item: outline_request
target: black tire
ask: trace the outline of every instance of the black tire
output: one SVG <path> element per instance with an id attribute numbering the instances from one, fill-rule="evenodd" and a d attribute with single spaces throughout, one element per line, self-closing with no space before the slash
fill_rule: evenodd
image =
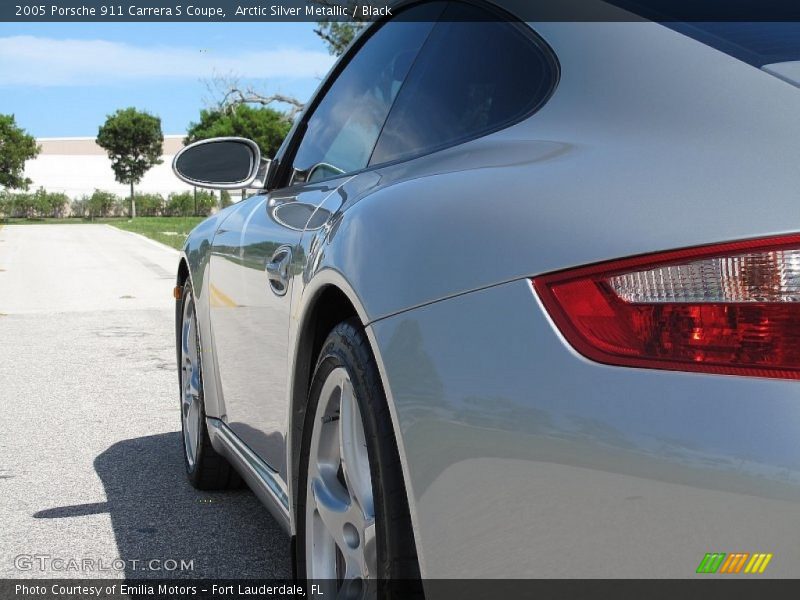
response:
<path id="1" fill-rule="evenodd" d="M 206 423 L 204 402 L 202 370 L 202 356 L 199 339 L 199 335 L 195 335 L 201 376 L 200 381 L 200 409 L 201 413 L 199 441 L 195 460 L 193 466 L 190 462 L 186 452 L 184 439 L 186 435 L 184 419 L 180 419 L 182 432 L 181 447 L 187 476 L 192 486 L 197 489 L 206 491 L 217 490 L 235 489 L 242 486 L 242 479 L 228 461 L 213 448 Z M 182 330 L 186 302 L 193 301 L 193 291 L 188 278 L 183 287 L 179 307 L 181 318 L 181 325 L 178 330 Z M 183 391 L 182 346 L 179 334 L 178 347 L 178 358 L 179 392 Z M 198 321 L 195 315 L 195 323 Z"/>
<path id="2" fill-rule="evenodd" d="M 397 445 L 388 407 L 375 360 L 362 327 L 357 320 L 351 319 L 336 326 L 324 342 L 318 358 L 311 384 L 303 432 L 298 491 L 296 552 L 295 559 L 298 579 L 306 580 L 305 531 L 306 494 L 311 433 L 322 387 L 328 375 L 337 367 L 344 367 L 350 377 L 362 416 L 369 460 L 375 509 L 377 554 L 377 578 L 383 582 L 393 582 L 390 586 L 381 586 L 381 597 L 422 598 L 419 568 L 406 492 Z"/>

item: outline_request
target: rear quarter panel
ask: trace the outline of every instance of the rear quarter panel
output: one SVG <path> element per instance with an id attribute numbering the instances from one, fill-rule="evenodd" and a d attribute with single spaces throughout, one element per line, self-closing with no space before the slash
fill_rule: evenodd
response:
<path id="1" fill-rule="evenodd" d="M 610 367 L 593 363 L 573 353 L 554 329 L 526 279 L 453 298 L 378 321 L 370 326 L 405 457 L 406 475 L 423 572 L 427 578 L 611 578 L 692 577 L 706 552 L 767 552 L 775 554 L 763 577 L 797 577 L 800 559 L 800 389 L 795 382 Z"/>

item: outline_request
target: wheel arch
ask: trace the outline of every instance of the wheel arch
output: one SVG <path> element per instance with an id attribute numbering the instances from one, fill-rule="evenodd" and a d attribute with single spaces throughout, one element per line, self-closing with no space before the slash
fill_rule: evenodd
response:
<path id="1" fill-rule="evenodd" d="M 351 318 L 357 318 L 363 327 L 367 322 L 365 313 L 356 308 L 358 301 L 354 299 L 354 294 L 344 291 L 345 286 L 341 282 L 321 281 L 311 289 L 307 289 L 295 335 L 290 386 L 290 402 L 287 429 L 287 482 L 289 487 L 291 502 L 292 530 L 296 528 L 297 490 L 302 439 L 302 433 L 312 376 L 322 345 L 330 332 L 337 324 Z M 375 354 L 374 348 L 369 348 Z"/>
<path id="2" fill-rule="evenodd" d="M 384 363 L 375 338 L 369 326 L 371 322 L 358 296 L 343 276 L 337 271 L 328 268 L 318 273 L 306 288 L 300 309 L 293 356 L 290 395 L 290 403 L 287 428 L 287 480 L 291 502 L 290 510 L 291 532 L 293 539 L 296 534 L 298 481 L 303 429 L 309 392 L 314 368 L 323 344 L 331 330 L 339 323 L 351 318 L 357 318 L 366 335 L 370 351 L 376 362 L 379 380 L 388 406 L 396 443 L 402 466 L 404 487 L 411 517 L 415 546 L 421 572 L 425 570 L 418 532 L 418 522 L 414 497 L 410 484 L 404 442 L 391 392 L 388 385 Z"/>
<path id="3" fill-rule="evenodd" d="M 176 291 L 175 298 L 175 331 L 176 353 L 176 359 L 180 361 L 181 323 L 182 319 L 181 308 L 181 300 Z M 186 281 L 190 276 L 188 263 L 185 256 L 181 255 L 176 276 L 176 289 L 182 289 Z"/>
<path id="4" fill-rule="evenodd" d="M 181 256 L 178 267 L 177 278 L 177 284 L 181 286 L 189 275 L 189 268 L 187 260 L 185 256 Z"/>

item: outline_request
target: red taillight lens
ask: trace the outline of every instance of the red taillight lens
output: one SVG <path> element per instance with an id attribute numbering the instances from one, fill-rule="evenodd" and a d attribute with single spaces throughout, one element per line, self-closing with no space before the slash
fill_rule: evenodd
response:
<path id="1" fill-rule="evenodd" d="M 614 261 L 537 277 L 532 282 L 554 322 L 571 345 L 589 359 L 613 365 L 792 379 L 800 379 L 800 234 L 687 249 Z"/>

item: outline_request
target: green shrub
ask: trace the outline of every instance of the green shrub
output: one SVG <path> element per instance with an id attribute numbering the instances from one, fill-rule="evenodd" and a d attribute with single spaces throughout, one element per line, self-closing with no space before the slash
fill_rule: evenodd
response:
<path id="1" fill-rule="evenodd" d="M 30 198 L 30 204 L 28 207 L 30 214 L 27 216 L 60 218 L 65 216 L 66 209 L 69 203 L 69 199 L 67 195 L 59 192 L 55 193 L 48 192 L 41 186 Z"/>
<path id="2" fill-rule="evenodd" d="M 137 215 L 142 216 L 159 216 L 163 214 L 165 207 L 165 200 L 160 194 L 136 193 L 135 196 L 135 200 L 137 211 Z"/>
<path id="3" fill-rule="evenodd" d="M 34 216 L 34 209 L 33 194 L 21 192 L 16 193 L 7 193 L 5 202 L 6 208 L 4 211 L 6 216 L 12 218 L 30 218 Z"/>
<path id="4" fill-rule="evenodd" d="M 171 216 L 188 216 L 195 215 L 195 200 L 196 202 L 196 216 L 209 216 L 217 206 L 217 199 L 213 192 L 202 190 L 197 190 L 195 199 L 195 194 L 190 191 L 170 194 L 167 200 L 165 213 Z"/>
<path id="5" fill-rule="evenodd" d="M 72 217 L 86 217 L 88 212 L 89 196 L 84 195 L 71 201 L 70 208 L 70 213 Z"/>
<path id="6" fill-rule="evenodd" d="M 114 215 L 120 209 L 120 199 L 114 194 L 110 192 L 95 189 L 94 193 L 88 199 L 85 216 L 92 218 L 99 217 L 106 217 Z"/>

